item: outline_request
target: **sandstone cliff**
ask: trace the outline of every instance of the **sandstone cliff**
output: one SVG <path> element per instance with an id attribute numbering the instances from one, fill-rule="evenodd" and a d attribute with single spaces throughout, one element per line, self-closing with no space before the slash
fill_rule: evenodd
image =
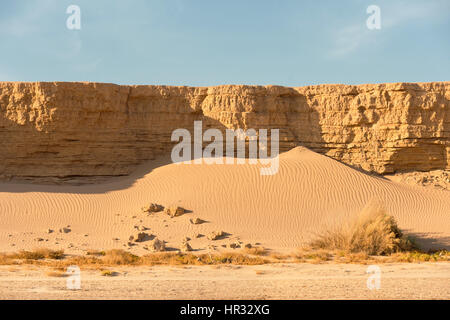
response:
<path id="1" fill-rule="evenodd" d="M 280 128 L 280 149 L 284 151 L 296 146 L 301 145 L 367 171 L 382 173 L 416 170 L 450 169 L 450 82 L 430 83 L 405 83 L 362 85 L 323 85 L 294 88 L 275 86 L 243 86 L 239 85 L 195 88 L 159 86 L 122 86 L 111 84 L 89 83 L 20 83 L 0 82 L 0 178 L 51 179 L 87 178 L 92 177 L 126 175 L 132 172 L 137 164 L 170 152 L 173 145 L 170 141 L 172 131 L 177 128 L 192 129 L 194 120 L 203 120 L 204 128 L 240 128 L 245 129 Z"/>

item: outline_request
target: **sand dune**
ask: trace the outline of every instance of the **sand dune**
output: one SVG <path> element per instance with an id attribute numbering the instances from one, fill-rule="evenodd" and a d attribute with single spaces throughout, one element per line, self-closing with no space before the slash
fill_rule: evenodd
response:
<path id="1" fill-rule="evenodd" d="M 297 148 L 281 155 L 278 175 L 260 176 L 259 165 L 211 165 L 165 164 L 164 159 L 146 164 L 130 177 L 115 179 L 101 185 L 69 186 L 55 186 L 13 183 L 0 183 L 0 251 L 13 251 L 38 247 L 62 248 L 69 252 L 77 253 L 89 249 L 124 248 L 136 225 L 148 227 L 149 232 L 166 241 L 169 248 L 179 248 L 183 238 L 187 236 L 193 238 L 194 233 L 207 234 L 214 230 L 223 230 L 229 234 L 228 238 L 213 242 L 219 246 L 239 238 L 242 242 L 258 243 L 277 251 L 291 250 L 308 241 L 323 229 L 342 223 L 357 213 L 372 199 L 376 199 L 384 204 L 388 212 L 394 216 L 403 230 L 420 238 L 420 244 L 427 248 L 431 247 L 450 248 L 450 192 L 428 189 L 394 182 L 378 177 L 370 176 L 322 155 L 317 154 L 304 148 Z M 152 201 L 166 206 L 176 204 L 193 212 L 172 219 L 163 213 L 148 215 L 141 212 L 140 208 Z M 206 250 L 211 241 L 201 236 L 190 241 L 194 249 Z M 193 217 L 199 217 L 208 222 L 200 225 L 192 225 L 188 220 Z M 130 249 L 139 254 L 145 252 L 141 244 Z M 58 229 L 69 225 L 70 233 L 59 233 Z M 45 229 L 51 229 L 56 231 L 48 234 Z"/>

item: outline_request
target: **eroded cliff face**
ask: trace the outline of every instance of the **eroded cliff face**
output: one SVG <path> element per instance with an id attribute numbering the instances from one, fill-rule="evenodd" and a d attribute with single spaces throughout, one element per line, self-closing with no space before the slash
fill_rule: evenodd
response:
<path id="1" fill-rule="evenodd" d="M 0 178 L 53 179 L 68 179 L 72 177 L 93 178 L 130 174 L 138 164 L 161 155 L 169 154 L 173 146 L 171 136 L 173 129 L 186 128 L 192 131 L 194 120 L 203 120 L 203 128 L 234 129 L 280 129 L 280 150 L 285 151 L 300 145 L 368 171 L 383 173 L 416 170 L 450 169 L 450 82 L 409 84 L 405 83 L 365 85 L 323 85 L 294 88 L 275 86 L 222 86 L 201 88 L 157 86 L 124 86 L 94 83 L 15 83 L 1 82 L 0 87 Z"/>

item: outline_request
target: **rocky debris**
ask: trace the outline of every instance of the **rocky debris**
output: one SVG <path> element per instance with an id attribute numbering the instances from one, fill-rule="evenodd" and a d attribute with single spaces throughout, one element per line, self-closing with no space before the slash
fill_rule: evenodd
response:
<path id="1" fill-rule="evenodd" d="M 412 185 L 417 185 L 425 187 L 428 187 L 440 190 L 445 190 L 450 191 L 450 170 L 432 170 L 434 171 L 422 172 L 416 172 L 398 173 L 393 176 L 395 177 L 393 180 Z M 391 175 L 387 177 L 392 177 Z"/>
<path id="2" fill-rule="evenodd" d="M 49 234 L 53 233 L 53 230 L 52 229 L 48 229 L 45 231 L 48 235 Z"/>
<path id="3" fill-rule="evenodd" d="M 228 244 L 228 248 L 232 249 L 236 249 L 241 247 L 241 246 L 239 242 L 233 242 Z"/>
<path id="4" fill-rule="evenodd" d="M 182 245 L 181 246 L 181 251 L 185 252 L 189 252 L 193 250 L 188 241 L 183 241 Z"/>
<path id="5" fill-rule="evenodd" d="M 199 233 L 195 233 L 193 236 L 193 238 L 199 238 L 203 236 L 203 235 Z"/>
<path id="6" fill-rule="evenodd" d="M 42 238 L 37 238 L 36 237 L 35 241 L 41 242 L 45 240 Z"/>
<path id="7" fill-rule="evenodd" d="M 149 240 L 151 237 L 152 236 L 144 232 L 139 232 L 135 234 L 134 234 L 129 237 L 129 241 L 139 242 L 143 242 Z"/>
<path id="8" fill-rule="evenodd" d="M 68 227 L 70 226 L 66 227 L 64 227 L 60 229 L 59 230 L 60 233 L 70 233 L 71 231 L 72 230 Z"/>
<path id="9" fill-rule="evenodd" d="M 187 242 L 191 240 L 192 239 L 188 237 L 184 237 L 186 238 L 183 238 L 183 242 Z"/>
<path id="10" fill-rule="evenodd" d="M 246 248 L 251 249 L 252 247 L 253 246 L 249 243 L 247 243 L 243 246 Z"/>
<path id="11" fill-rule="evenodd" d="M 177 206 L 174 206 L 163 209 L 165 210 L 163 211 L 172 218 L 180 216 L 184 214 L 185 213 L 185 209 Z"/>
<path id="12" fill-rule="evenodd" d="M 225 233 L 222 231 L 214 231 L 212 232 L 206 237 L 210 240 L 217 240 L 225 236 Z"/>
<path id="13" fill-rule="evenodd" d="M 195 224 L 196 225 L 204 223 L 205 221 L 197 217 L 198 218 L 191 218 L 190 221 L 191 224 Z"/>
<path id="14" fill-rule="evenodd" d="M 135 229 L 139 231 L 146 231 L 150 229 L 151 228 L 148 228 L 144 226 L 136 226 L 138 225 L 134 226 Z"/>
<path id="15" fill-rule="evenodd" d="M 160 205 L 155 203 L 152 203 L 146 206 L 142 207 L 142 211 L 148 213 L 156 213 L 162 211 L 163 211 L 164 207 Z"/>
<path id="16" fill-rule="evenodd" d="M 148 245 L 147 247 L 150 251 L 155 252 L 161 252 L 165 251 L 165 245 L 164 241 L 158 239 L 158 238 L 154 238 L 156 239 L 151 240 Z"/>

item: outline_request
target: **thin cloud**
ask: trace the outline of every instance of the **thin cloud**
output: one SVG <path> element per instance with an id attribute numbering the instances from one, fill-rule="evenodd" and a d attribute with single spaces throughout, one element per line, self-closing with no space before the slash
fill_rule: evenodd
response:
<path id="1" fill-rule="evenodd" d="M 19 13 L 6 19 L 0 20 L 0 34 L 10 36 L 21 37 L 35 34 L 41 32 L 42 25 L 46 22 L 46 17 L 52 9 L 54 9 L 57 2 L 56 0 L 43 0 L 38 2 L 26 3 L 26 5 L 21 4 Z"/>
<path id="2" fill-rule="evenodd" d="M 366 22 L 369 15 L 364 12 L 358 17 L 359 21 L 350 25 L 345 26 L 333 32 L 332 36 L 333 42 L 333 46 L 328 55 L 330 58 L 341 58 L 356 52 L 360 48 L 375 44 L 377 40 L 376 35 L 381 33 L 386 34 L 386 30 L 409 23 L 413 23 L 419 21 L 436 21 L 440 19 L 445 18 L 449 11 L 450 7 L 449 2 L 439 1 L 433 2 L 423 2 L 419 3 L 403 2 L 380 4 L 381 14 L 381 30 L 369 30 L 366 26 Z"/>

